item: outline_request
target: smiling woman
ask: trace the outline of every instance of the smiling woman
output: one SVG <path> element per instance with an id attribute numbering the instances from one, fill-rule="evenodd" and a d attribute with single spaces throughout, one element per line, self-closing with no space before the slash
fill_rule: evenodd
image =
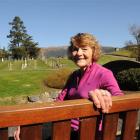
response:
<path id="1" fill-rule="evenodd" d="M 56 101 L 60 101 L 78 99 L 89 99 L 94 102 L 93 103 L 97 109 L 98 109 L 103 113 L 108 113 L 108 112 L 112 105 L 112 100 L 111 95 L 122 95 L 122 92 L 121 92 L 117 83 L 112 73 L 109 69 L 107 69 L 96 63 L 96 62 L 99 58 L 100 54 L 100 47 L 94 36 L 88 33 L 80 33 L 71 38 L 71 40 L 70 45 L 68 49 L 68 53 L 71 60 L 73 60 L 75 64 L 79 67 L 79 69 L 75 71 L 70 75 L 68 80 L 66 84 L 61 92 L 56 99 Z M 79 119 L 72 119 L 71 122 L 71 126 L 73 131 L 72 134 L 72 140 L 76 140 L 76 135 L 78 135 L 79 125 Z M 16 140 L 19 140 L 19 135 L 20 129 L 19 126 L 16 132 L 15 130 L 15 135 L 14 135 Z M 101 118 L 98 128 L 99 131 L 103 130 L 102 129 L 102 120 Z"/>
<path id="2" fill-rule="evenodd" d="M 123 95 L 112 73 L 109 69 L 107 69 L 96 63 L 98 60 L 100 56 L 101 51 L 100 50 L 100 46 L 94 36 L 88 33 L 79 33 L 71 38 L 70 47 L 69 45 L 68 52 L 69 57 L 80 69 L 73 72 L 69 78 L 64 88 L 57 98 L 57 101 L 70 100 L 75 99 L 79 99 L 83 98 L 92 100 L 97 109 L 102 110 L 100 111 L 107 114 L 112 105 L 112 100 L 111 96 Z M 79 128 L 79 121 L 76 119 L 72 119 L 71 122 L 71 127 L 72 127 L 74 131 L 74 138 L 77 133 L 77 132 Z M 100 132 L 102 129 L 102 120 L 101 119 L 98 127 Z M 76 140 L 74 139 L 72 134 L 72 139 Z"/>

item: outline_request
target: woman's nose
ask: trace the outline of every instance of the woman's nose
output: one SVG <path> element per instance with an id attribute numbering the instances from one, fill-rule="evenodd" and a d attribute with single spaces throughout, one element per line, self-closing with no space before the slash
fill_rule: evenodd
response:
<path id="1" fill-rule="evenodd" d="M 81 55 L 82 53 L 82 49 L 80 47 L 77 51 L 77 55 Z"/>

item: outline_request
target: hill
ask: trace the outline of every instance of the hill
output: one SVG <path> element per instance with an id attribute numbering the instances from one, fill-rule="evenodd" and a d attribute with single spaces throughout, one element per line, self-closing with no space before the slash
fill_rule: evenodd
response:
<path id="1" fill-rule="evenodd" d="M 67 47 L 69 46 L 61 46 L 55 47 L 51 46 L 53 47 L 41 48 L 40 55 L 41 58 L 58 57 L 63 57 L 67 56 Z M 112 53 L 115 49 L 116 48 L 112 47 L 103 46 L 101 47 L 102 53 Z"/>
<path id="2" fill-rule="evenodd" d="M 116 48 L 109 46 L 101 46 L 102 53 L 110 53 L 114 52 Z"/>
<path id="3" fill-rule="evenodd" d="M 40 56 L 45 58 L 54 57 L 63 57 L 67 56 L 67 46 L 62 46 L 58 47 L 53 47 L 41 48 L 40 55 Z"/>

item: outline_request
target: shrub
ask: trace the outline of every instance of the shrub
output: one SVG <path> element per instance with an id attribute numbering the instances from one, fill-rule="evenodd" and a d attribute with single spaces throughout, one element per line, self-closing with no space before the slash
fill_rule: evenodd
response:
<path id="1" fill-rule="evenodd" d="M 116 78 L 118 82 L 121 89 L 124 90 L 129 90 L 136 91 L 140 90 L 140 68 L 130 68 L 132 69 L 124 70 L 122 71 L 117 73 Z"/>
<path id="2" fill-rule="evenodd" d="M 44 81 L 44 84 L 49 87 L 58 89 L 62 89 L 64 86 L 69 76 L 72 71 L 73 70 L 66 68 L 62 68 L 64 69 L 60 69 L 56 71 L 55 72 L 50 74 Z"/>

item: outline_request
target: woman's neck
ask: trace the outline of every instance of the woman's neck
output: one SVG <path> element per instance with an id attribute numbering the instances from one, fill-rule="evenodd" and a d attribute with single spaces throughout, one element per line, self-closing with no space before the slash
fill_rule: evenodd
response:
<path id="1" fill-rule="evenodd" d="M 83 73 L 84 72 L 94 63 L 91 63 L 85 67 L 81 67 L 80 69 Z"/>

